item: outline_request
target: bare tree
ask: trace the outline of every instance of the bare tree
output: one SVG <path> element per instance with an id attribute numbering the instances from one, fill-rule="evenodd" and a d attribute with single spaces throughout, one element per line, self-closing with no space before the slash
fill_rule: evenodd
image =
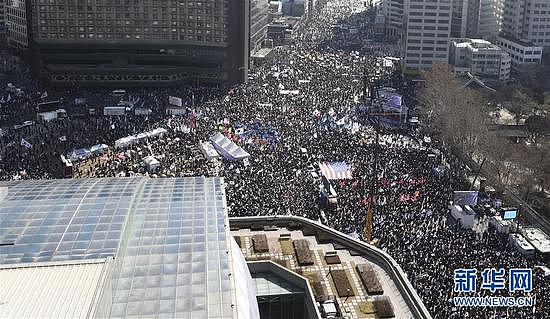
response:
<path id="1" fill-rule="evenodd" d="M 546 116 L 537 115 L 533 115 L 526 119 L 525 125 L 525 129 L 529 136 L 530 140 L 536 147 L 540 141 L 545 135 L 550 134 L 550 117 Z"/>
<path id="2" fill-rule="evenodd" d="M 486 97 L 478 92 L 467 88 L 463 88 L 450 71 L 448 65 L 444 64 L 434 64 L 432 69 L 422 73 L 425 80 L 425 85 L 421 102 L 429 125 L 438 130 L 441 134 L 444 141 L 452 146 L 457 147 L 463 152 L 474 152 L 487 132 L 488 110 L 488 105 Z"/>
<path id="3" fill-rule="evenodd" d="M 526 93 L 516 88 L 512 93 L 512 97 L 511 104 L 506 107 L 514 116 L 515 121 L 517 126 L 522 118 L 526 115 L 532 113 L 535 108 L 539 105 Z"/>

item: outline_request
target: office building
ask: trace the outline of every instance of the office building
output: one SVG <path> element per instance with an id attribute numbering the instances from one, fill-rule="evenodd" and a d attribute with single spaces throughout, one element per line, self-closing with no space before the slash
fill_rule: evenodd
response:
<path id="1" fill-rule="evenodd" d="M 468 8 L 469 0 L 452 0 L 452 7 L 451 30 L 451 37 L 457 38 L 466 37 L 468 14 Z"/>
<path id="2" fill-rule="evenodd" d="M 543 46 L 546 50 L 550 49 L 550 2 L 546 0 L 504 0 L 504 6 L 502 32 L 508 38 L 521 40 L 532 43 L 537 46 Z"/>
<path id="3" fill-rule="evenodd" d="M 536 45 L 533 43 L 506 36 L 507 35 L 501 35 L 497 37 L 497 45 L 510 55 L 513 68 L 517 68 L 524 64 L 540 64 L 542 61 L 543 51 L 543 47 Z"/>
<path id="4" fill-rule="evenodd" d="M 501 28 L 503 16 L 504 0 L 469 0 L 468 9 L 467 36 L 471 38 L 482 38 L 491 42 L 496 41 L 496 36 L 501 32 Z"/>
<path id="5" fill-rule="evenodd" d="M 384 36 L 386 31 L 386 16 L 382 13 L 384 12 L 377 12 L 377 13 L 375 17 L 374 29 L 376 37 L 377 36 Z"/>
<path id="6" fill-rule="evenodd" d="M 0 0 L 0 46 L 4 46 L 6 43 L 7 30 L 6 23 L 6 0 Z"/>
<path id="7" fill-rule="evenodd" d="M 24 0 L 6 0 L 5 7 L 5 15 L 7 31 L 7 42 L 8 46 L 17 51 L 23 51 L 28 49 L 29 41 L 29 27 L 27 17 L 28 8 L 27 7 L 28 3 Z"/>
<path id="8" fill-rule="evenodd" d="M 407 0 L 405 3 L 405 23 L 406 31 L 403 36 L 404 60 L 404 71 L 413 73 L 421 69 L 431 68 L 432 64 L 438 62 L 448 63 L 448 50 L 451 28 L 452 0 L 436 0 L 428 2 L 421 0 Z"/>
<path id="9" fill-rule="evenodd" d="M 335 315 L 352 312 L 359 318 L 359 302 L 367 298 L 373 302 L 377 317 L 430 318 L 428 312 L 400 266 L 385 252 L 315 222 L 297 217 L 260 217 L 228 219 L 223 180 L 203 177 L 154 179 L 142 178 L 126 178 L 14 181 L 0 183 L 0 274 L 3 289 L 11 293 L 0 295 L 0 318 L 129 318 L 133 317 L 184 318 L 276 318 L 317 319 L 322 313 Z"/>
<path id="10" fill-rule="evenodd" d="M 249 10 L 250 17 L 249 21 L 250 25 L 249 29 L 250 35 L 249 47 L 249 51 L 251 55 L 257 51 L 262 48 L 263 44 L 267 38 L 267 29 L 270 21 L 269 18 L 269 4 L 267 1 L 259 0 L 250 0 L 250 12 Z"/>
<path id="11" fill-rule="evenodd" d="M 450 41 L 449 58 L 449 64 L 453 66 L 454 71 L 458 74 L 465 73 L 469 73 L 477 77 L 484 79 L 497 79 L 501 81 L 507 81 L 510 77 L 511 59 L 508 53 L 504 52 L 500 47 L 482 39 L 455 39 Z"/>
<path id="12" fill-rule="evenodd" d="M 62 5 L 24 0 L 9 0 L 11 4 L 8 16 L 11 28 L 9 37 L 13 47 L 28 48 L 35 57 L 35 69 L 40 70 L 40 76 L 53 84 L 110 85 L 172 85 L 186 83 L 213 85 L 229 85 L 246 80 L 249 61 L 250 36 L 255 47 L 262 41 L 264 13 L 262 1 L 219 0 L 197 1 L 163 1 L 145 0 L 138 2 L 101 0 L 82 5 L 72 1 Z M 261 18 L 261 23 L 249 20 Z M 250 5 L 255 12 L 250 14 Z"/>
<path id="13" fill-rule="evenodd" d="M 494 41 L 497 35 L 501 32 L 502 26 L 503 13 L 504 5 L 503 0 L 480 0 L 480 6 L 478 20 L 478 26 L 477 30 L 478 36 Z"/>
<path id="14" fill-rule="evenodd" d="M 501 32 L 504 4 L 503 0 L 468 0 L 468 14 L 466 35 L 470 38 L 481 38 L 492 42 L 496 41 L 496 36 Z"/>
<path id="15" fill-rule="evenodd" d="M 387 37 L 401 38 L 402 34 L 404 30 L 404 0 L 384 0 L 382 3 L 382 12 L 385 17 L 385 21 L 386 29 L 385 33 Z"/>

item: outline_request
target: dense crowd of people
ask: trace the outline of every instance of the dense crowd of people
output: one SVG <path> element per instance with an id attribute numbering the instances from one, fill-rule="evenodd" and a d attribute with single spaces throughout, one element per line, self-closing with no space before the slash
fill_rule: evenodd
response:
<path id="1" fill-rule="evenodd" d="M 151 115 L 115 117 L 81 115 L 72 100 L 83 97 L 89 105 L 110 105 L 117 102 L 104 90 L 84 90 L 75 88 L 48 92 L 51 98 L 65 99 L 69 118 L 15 129 L 10 126 L 34 118 L 34 105 L 44 100 L 44 91 L 23 69 L 7 70 L 8 79 L 25 93 L 3 96 L 2 111 L 4 124 L 0 147 L 0 179 L 55 178 L 61 172 L 59 157 L 76 148 L 102 143 L 112 146 L 117 139 L 159 127 L 169 130 L 164 136 L 122 149 L 110 148 L 107 152 L 74 163 L 76 177 L 137 176 L 168 177 L 193 176 L 221 176 L 225 178 L 230 216 L 293 214 L 321 221 L 342 232 L 363 236 L 367 206 L 374 201 L 373 235 L 379 246 L 393 256 L 403 268 L 434 318 L 548 318 L 550 314 L 550 280 L 535 271 L 533 296 L 537 296 L 535 307 L 495 308 L 454 307 L 453 270 L 459 268 L 533 268 L 537 262 L 524 256 L 508 245 L 507 239 L 491 228 L 482 236 L 456 226 L 447 216 L 451 191 L 465 189 L 466 166 L 442 149 L 442 156 L 433 156 L 433 149 L 422 142 L 420 128 L 379 126 L 378 144 L 374 128 L 356 109 L 363 99 L 363 76 L 378 74 L 379 85 L 394 87 L 409 102 L 413 101 L 413 89 L 392 69 L 385 69 L 377 57 L 397 54 L 397 46 L 372 40 L 372 12 L 359 10 L 363 2 L 350 0 L 330 0 L 305 26 L 294 34 L 291 44 L 275 49 L 277 58 L 254 66 L 247 83 L 231 88 L 227 92 L 214 88 L 146 89 L 127 90 L 132 99 L 152 110 Z M 352 169 L 353 179 L 332 181 L 338 197 L 338 208 L 326 208 L 319 201 L 319 162 L 346 162 Z M 197 147 L 215 131 L 222 131 L 250 154 L 248 161 L 207 160 Z M 166 115 L 169 95 L 181 97 L 194 116 L 170 117 Z M 159 168 L 152 172 L 142 165 L 142 159 L 149 154 L 159 160 Z M 257 134 L 244 137 L 236 132 L 239 127 L 254 128 Z M 337 125 L 338 118 L 357 125 Z M 441 166 L 445 167 L 444 175 L 433 173 Z"/>

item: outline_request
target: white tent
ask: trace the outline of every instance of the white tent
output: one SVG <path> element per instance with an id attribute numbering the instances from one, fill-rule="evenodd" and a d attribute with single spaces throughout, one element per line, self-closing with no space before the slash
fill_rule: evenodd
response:
<path id="1" fill-rule="evenodd" d="M 37 113 L 37 120 L 41 122 L 49 122 L 57 119 L 58 118 L 58 114 L 56 111 L 53 111 L 49 112 L 45 112 Z"/>
<path id="2" fill-rule="evenodd" d="M 157 128 L 149 132 L 151 136 L 156 137 L 162 137 L 166 132 L 167 134 L 167 130 L 163 128 Z"/>
<path id="3" fill-rule="evenodd" d="M 202 153 L 205 157 L 206 159 L 211 161 L 216 159 L 219 158 L 219 154 L 218 153 L 210 142 L 204 142 L 200 144 L 200 148 Z"/>
<path id="4" fill-rule="evenodd" d="M 139 140 L 145 139 L 146 138 L 150 136 L 149 134 L 145 133 L 140 133 L 136 136 L 134 137 L 137 138 Z"/>
<path id="5" fill-rule="evenodd" d="M 136 142 L 135 138 L 133 136 L 129 136 L 116 140 L 115 143 L 115 148 L 119 149 L 128 147 L 132 145 Z"/>
<path id="6" fill-rule="evenodd" d="M 249 154 L 236 144 L 225 136 L 218 132 L 210 137 L 210 141 L 216 150 L 225 158 L 233 161 L 238 160 L 242 160 L 250 156 Z"/>
<path id="7" fill-rule="evenodd" d="M 90 152 L 95 154 L 100 153 L 102 153 L 108 149 L 108 145 L 104 144 L 99 144 L 95 145 L 90 148 Z"/>
<path id="8" fill-rule="evenodd" d="M 159 161 L 155 158 L 152 156 L 148 156 L 144 158 L 143 159 L 143 165 L 146 167 L 147 171 L 152 172 L 156 171 L 160 165 Z"/>

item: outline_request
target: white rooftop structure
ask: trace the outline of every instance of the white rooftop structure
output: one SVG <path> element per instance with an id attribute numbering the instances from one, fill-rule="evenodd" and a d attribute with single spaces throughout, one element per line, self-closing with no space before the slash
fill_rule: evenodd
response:
<path id="1" fill-rule="evenodd" d="M 541 253 L 546 254 L 550 253 L 550 236 L 549 236 L 539 228 L 530 227 L 528 228 L 523 228 L 522 231 L 523 236 L 527 239 L 536 250 Z"/>
<path id="2" fill-rule="evenodd" d="M 142 178 L 118 178 L 15 181 L 0 183 L 5 195 L 0 201 L 0 306 L 0 318 L 168 318 L 212 318 L 221 319 L 236 318 L 241 305 L 249 315 L 257 304 L 250 304 L 251 298 L 241 299 L 236 296 L 236 282 L 247 280 L 242 271 L 234 272 L 231 244 L 222 179 L 216 178 L 193 177 L 156 179 Z M 256 319 L 253 315 L 238 317 Z"/>
<path id="3" fill-rule="evenodd" d="M 0 265 L 0 318 L 87 318 L 94 314 L 99 296 L 99 289 L 104 281 L 107 274 L 108 265 L 107 258 L 98 260 L 90 260 L 67 263 L 63 262 L 34 263 L 13 265 Z"/>

